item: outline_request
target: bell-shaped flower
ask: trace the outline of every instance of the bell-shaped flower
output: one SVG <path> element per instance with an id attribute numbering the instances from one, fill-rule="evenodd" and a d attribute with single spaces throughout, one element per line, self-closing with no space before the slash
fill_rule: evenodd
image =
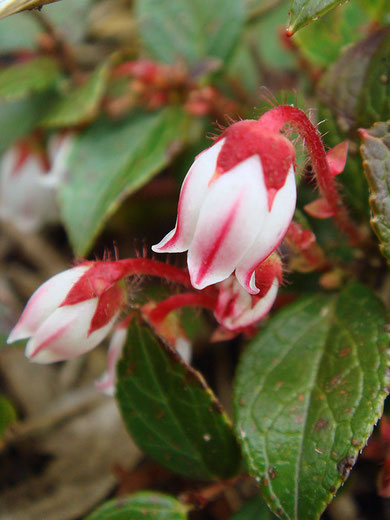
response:
<path id="1" fill-rule="evenodd" d="M 111 329 L 125 301 L 125 289 L 118 283 L 123 276 L 122 267 L 115 262 L 87 262 L 54 276 L 37 289 L 28 302 L 18 322 L 8 337 L 8 343 L 23 339 L 30 338 L 26 345 L 26 356 L 33 361 L 40 363 L 49 363 L 73 358 L 89 351 L 105 338 Z"/>
<path id="2" fill-rule="evenodd" d="M 71 136 L 53 136 L 49 141 L 47 155 L 27 141 L 20 141 L 3 154 L 0 164 L 0 218 L 14 224 L 20 231 L 28 233 L 38 231 L 44 223 L 56 221 L 59 215 L 56 200 L 56 196 L 59 185 L 63 180 L 66 169 L 65 162 L 71 147 Z"/>
<path id="3" fill-rule="evenodd" d="M 279 132 L 269 131 L 257 121 L 247 120 L 235 123 L 225 130 L 215 144 L 197 156 L 183 183 L 180 195 L 176 226 L 161 242 L 151 248 L 157 252 L 179 252 L 188 251 L 188 266 L 192 285 L 198 289 L 227 280 L 233 272 L 242 286 L 251 294 L 259 293 L 260 289 L 256 284 L 255 270 L 276 248 L 284 237 L 295 210 L 296 192 L 294 169 L 295 150 L 290 142 Z"/>
<path id="4" fill-rule="evenodd" d="M 217 320 L 222 326 L 231 331 L 237 331 L 253 325 L 268 314 L 276 298 L 282 279 L 282 268 L 280 259 L 275 252 L 263 262 L 255 271 L 256 284 L 261 291 L 255 295 L 251 295 L 240 285 L 235 277 L 231 276 L 226 280 L 219 284 L 219 292 L 217 305 L 214 314 Z"/>

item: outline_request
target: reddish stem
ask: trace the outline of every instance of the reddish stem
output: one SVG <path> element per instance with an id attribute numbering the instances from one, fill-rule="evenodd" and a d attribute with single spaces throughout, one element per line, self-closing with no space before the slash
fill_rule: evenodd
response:
<path id="1" fill-rule="evenodd" d="M 183 293 L 171 296 L 160 302 L 157 305 L 149 314 L 149 318 L 152 323 L 157 323 L 163 321 L 169 313 L 179 308 L 187 306 L 197 306 L 210 309 L 215 309 L 217 298 L 201 292 L 190 292 L 186 293 Z"/>
<path id="2" fill-rule="evenodd" d="M 313 168 L 315 172 L 319 189 L 322 195 L 327 201 L 333 212 L 333 218 L 340 228 L 349 239 L 352 245 L 358 246 L 363 240 L 359 230 L 355 224 L 350 218 L 337 189 L 334 177 L 331 172 L 326 157 L 326 153 L 316 128 L 310 121 L 303 111 L 293 106 L 277 106 L 267 112 L 259 119 L 259 123 L 267 128 L 268 131 L 275 132 L 281 131 L 286 124 L 291 124 L 299 133 L 303 139 L 309 151 Z"/>
<path id="3" fill-rule="evenodd" d="M 118 267 L 122 267 L 123 271 L 122 277 L 125 277 L 138 274 L 139 275 L 148 275 L 161 277 L 188 287 L 192 287 L 190 280 L 189 273 L 186 271 L 177 267 L 155 260 L 143 258 L 134 258 L 130 259 L 117 260 Z"/>

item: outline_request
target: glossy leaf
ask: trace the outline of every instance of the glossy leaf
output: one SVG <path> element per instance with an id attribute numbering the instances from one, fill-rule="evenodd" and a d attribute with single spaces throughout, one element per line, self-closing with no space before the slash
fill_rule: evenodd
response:
<path id="1" fill-rule="evenodd" d="M 121 199 L 138 189 L 147 182 L 167 164 L 185 136 L 187 116 L 178 108 L 168 108 L 160 112 L 154 113 L 139 112 L 124 120 L 112 122 L 102 119 L 85 131 L 78 135 L 68 164 L 69 180 L 60 192 L 60 203 L 62 216 L 73 247 L 78 255 L 85 255 L 106 219 L 115 211 Z"/>
<path id="2" fill-rule="evenodd" d="M 371 225 L 380 242 L 380 250 L 387 260 L 390 261 L 390 121 L 386 123 L 377 123 L 370 129 L 361 131 L 362 142 L 361 151 L 365 174 L 369 184 L 370 190 Z"/>
<path id="3" fill-rule="evenodd" d="M 208 2 L 201 0 L 137 0 L 135 4 L 135 12 L 138 20 L 140 36 L 145 46 L 153 58 L 168 63 L 172 63 L 182 59 L 188 62 L 193 63 L 208 57 L 213 57 L 226 60 L 239 37 L 243 27 L 244 17 L 244 2 L 239 0 L 215 0 Z"/>
<path id="4" fill-rule="evenodd" d="M 26 97 L 32 93 L 41 91 L 49 88 L 60 78 L 60 71 L 56 60 L 46 57 L 37 57 L 37 58 L 8 67 L 0 72 L 0 99 L 16 99 Z"/>
<path id="5" fill-rule="evenodd" d="M 183 362 L 173 349 L 161 343 L 150 329 L 134 320 L 129 331 L 123 357 L 118 366 L 117 398 L 123 418 L 131 436 L 141 449 L 162 465 L 177 473 L 196 479 L 205 480 L 231 477 L 239 470 L 240 451 L 229 421 L 218 402 L 200 374 Z"/>
<path id="6" fill-rule="evenodd" d="M 305 25 L 316 20 L 331 9 L 345 2 L 347 0 L 292 0 L 291 3 L 289 16 L 288 33 L 292 34 Z"/>
<path id="7" fill-rule="evenodd" d="M 97 116 L 100 103 L 104 94 L 109 74 L 109 64 L 105 63 L 94 71 L 85 83 L 77 87 L 72 89 L 64 95 L 57 101 L 43 120 L 41 125 L 49 127 L 64 127 L 84 124 L 90 121 Z"/>
<path id="8" fill-rule="evenodd" d="M 128 497 L 119 498 L 108 501 L 88 516 L 85 520 L 138 520 L 143 517 L 146 520 L 187 520 L 188 507 L 178 501 L 174 498 L 157 492 L 149 491 L 143 492 L 139 492 Z"/>
<path id="9" fill-rule="evenodd" d="M 245 457 L 251 473 L 260 481 L 268 503 L 281 520 L 317 520 L 349 473 L 359 452 L 364 446 L 382 412 L 389 379 L 387 375 L 389 336 L 385 331 L 386 314 L 382 304 L 370 290 L 358 284 L 350 284 L 337 296 L 317 295 L 305 298 L 288 307 L 269 320 L 268 324 L 249 345 L 242 356 L 237 375 L 235 397 L 236 428 L 242 442 Z"/>

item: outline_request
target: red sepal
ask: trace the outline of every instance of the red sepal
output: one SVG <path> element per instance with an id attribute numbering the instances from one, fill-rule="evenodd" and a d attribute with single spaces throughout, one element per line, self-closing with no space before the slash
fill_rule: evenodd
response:
<path id="1" fill-rule="evenodd" d="M 88 332 L 88 336 L 95 331 L 105 326 L 111 320 L 121 307 L 125 300 L 125 296 L 124 289 L 118 285 L 114 285 L 105 291 L 99 298 L 96 310 L 91 322 L 90 328 Z"/>
<path id="2" fill-rule="evenodd" d="M 333 216 L 334 214 L 333 210 L 330 207 L 325 198 L 320 198 L 304 206 L 304 210 L 311 216 L 315 218 L 322 219 L 326 219 Z"/>
<path id="3" fill-rule="evenodd" d="M 103 261 L 101 262 L 86 262 L 80 265 L 86 265 L 91 264 L 91 266 L 88 270 L 75 284 L 69 292 L 60 306 L 73 305 L 92 298 L 99 297 L 112 286 L 122 279 L 125 275 L 124 267 L 120 262 L 110 261 Z"/>
<path id="4" fill-rule="evenodd" d="M 335 176 L 339 174 L 344 170 L 346 162 L 348 151 L 348 141 L 344 141 L 333 148 L 326 153 L 326 158 L 332 175 Z"/>
<path id="5" fill-rule="evenodd" d="M 218 156 L 216 168 L 219 173 L 224 173 L 230 170 L 235 166 L 245 160 L 254 155 L 259 155 L 263 169 L 265 183 L 267 190 L 278 190 L 284 186 L 287 175 L 295 159 L 295 149 L 288 139 L 278 132 L 269 132 L 255 120 L 243 120 L 235 123 L 226 129 L 219 139 L 225 138 L 224 144 Z"/>

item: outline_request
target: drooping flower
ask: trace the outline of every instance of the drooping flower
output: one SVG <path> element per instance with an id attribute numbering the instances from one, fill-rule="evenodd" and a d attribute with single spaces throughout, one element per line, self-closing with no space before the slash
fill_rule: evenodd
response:
<path id="1" fill-rule="evenodd" d="M 47 158 L 44 152 L 36 148 L 29 141 L 20 141 L 8 150 L 4 155 L 0 163 L 0 218 L 14 224 L 20 231 L 28 233 L 38 231 L 46 222 L 52 222 L 58 219 L 58 208 L 56 202 L 56 196 L 59 184 L 63 181 L 65 170 L 65 162 L 71 146 L 71 136 L 54 136 L 49 140 Z"/>
<path id="2" fill-rule="evenodd" d="M 276 298 L 282 279 L 282 267 L 280 259 L 278 255 L 274 253 L 263 262 L 255 271 L 256 284 L 261 291 L 255 295 L 250 295 L 238 282 L 233 275 L 219 284 L 219 291 L 218 302 L 214 313 L 217 321 L 227 329 L 232 331 L 236 331 L 251 326 L 266 316 L 270 310 Z"/>
<path id="3" fill-rule="evenodd" d="M 267 131 L 266 127 L 253 119 L 235 123 L 225 130 L 215 144 L 197 156 L 183 183 L 180 195 L 176 226 L 161 242 L 151 248 L 157 252 L 179 252 L 188 251 L 188 266 L 192 285 L 198 290 L 227 279 L 234 272 L 240 284 L 251 294 L 257 294 L 260 289 L 256 284 L 255 270 L 277 247 L 286 232 L 294 212 L 296 200 L 296 191 L 294 171 L 295 150 L 291 143 L 279 132 Z"/>
<path id="4" fill-rule="evenodd" d="M 19 320 L 9 336 L 8 344 L 21 339 L 30 338 L 26 346 L 26 356 L 33 361 L 40 363 L 49 363 L 73 358 L 89 351 L 105 338 L 111 329 L 125 301 L 125 289 L 118 282 L 123 276 L 123 270 L 121 264 L 116 262 L 87 262 L 54 276 L 37 289 L 28 302 Z"/>

